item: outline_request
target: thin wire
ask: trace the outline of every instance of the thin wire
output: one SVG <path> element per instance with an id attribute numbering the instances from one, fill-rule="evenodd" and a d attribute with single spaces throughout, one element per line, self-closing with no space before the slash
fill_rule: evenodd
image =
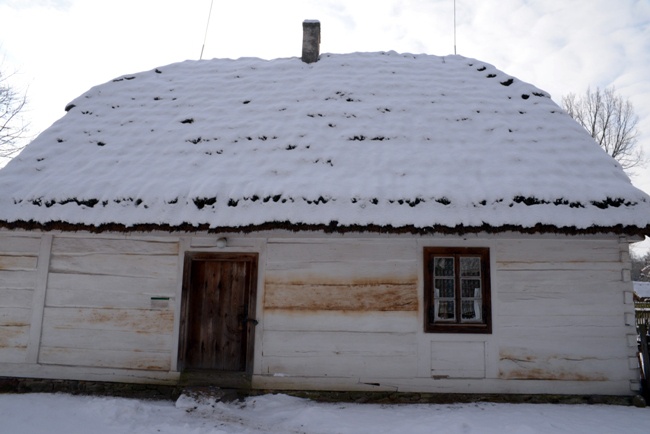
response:
<path id="1" fill-rule="evenodd" d="M 458 54 L 456 52 L 456 1 L 454 0 L 454 55 Z"/>
<path id="2" fill-rule="evenodd" d="M 211 2 L 208 17 L 206 27 L 203 44 L 202 47 L 200 57 L 200 61 L 202 58 L 203 54 L 205 45 L 207 38 L 208 31 L 210 20 L 213 4 L 214 0 L 211 0 Z"/>

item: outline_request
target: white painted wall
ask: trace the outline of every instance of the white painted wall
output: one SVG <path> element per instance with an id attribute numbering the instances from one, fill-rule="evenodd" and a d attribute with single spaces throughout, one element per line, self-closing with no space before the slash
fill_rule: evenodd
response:
<path id="1" fill-rule="evenodd" d="M 37 235 L 19 235 L 17 236 L 1 236 L 0 241 L 0 361 L 6 363 L 25 363 L 27 356 L 27 351 L 32 313 L 32 304 L 37 284 L 37 267 L 41 241 L 41 237 Z"/>
<path id="2" fill-rule="evenodd" d="M 315 240 L 269 239 L 267 250 L 264 329 L 264 345 L 261 352 L 262 368 L 254 383 L 258 387 L 301 388 L 313 381 L 313 388 L 418 391 L 468 393 L 590 393 L 629 394 L 636 386 L 635 331 L 629 316 L 633 311 L 630 281 L 624 281 L 623 269 L 628 268 L 627 244 L 614 237 L 599 239 L 560 237 L 532 238 L 517 236 L 466 240 L 409 238 L 386 240 L 375 239 Z M 492 281 L 493 333 L 489 335 L 423 333 L 422 250 L 424 246 L 490 247 L 492 263 Z M 402 302 L 403 309 L 382 312 L 383 305 L 375 301 L 392 298 Z M 320 298 L 351 298 L 347 302 L 313 303 L 310 307 L 308 293 Z M 285 291 L 288 306 L 282 310 L 278 294 Z M 411 291 L 418 301 L 414 310 L 407 292 Z M 373 300 L 364 304 L 356 301 L 357 294 Z M 301 300 L 296 303 L 288 295 Z"/>
<path id="3" fill-rule="evenodd" d="M 597 238 L 556 236 L 529 237 L 524 235 L 472 236 L 468 238 L 360 235 L 356 236 L 278 233 L 229 236 L 227 248 L 216 247 L 217 235 L 183 236 L 160 234 L 118 234 L 56 233 L 43 236 L 22 232 L 0 231 L 0 375 L 91 380 L 173 383 L 179 378 L 176 368 L 182 261 L 185 251 L 255 251 L 260 257 L 253 387 L 346 390 L 389 390 L 458 393 L 574 393 L 629 394 L 637 387 L 636 346 L 627 241 L 614 236 Z M 426 246 L 490 247 L 493 333 L 489 335 L 423 333 L 422 248 Z M 151 300 L 168 297 L 169 301 Z"/>

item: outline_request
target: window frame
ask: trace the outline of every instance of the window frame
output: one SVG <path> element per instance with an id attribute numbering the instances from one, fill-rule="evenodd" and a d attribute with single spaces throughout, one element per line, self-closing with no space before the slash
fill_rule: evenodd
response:
<path id="1" fill-rule="evenodd" d="M 464 333 L 491 334 L 492 330 L 491 321 L 491 308 L 490 249 L 483 247 L 427 247 L 423 248 L 424 282 L 423 286 L 424 294 L 424 333 Z M 446 322 L 434 322 L 432 311 L 435 305 L 435 297 L 433 289 L 433 260 L 434 256 L 455 257 L 454 263 L 455 317 L 453 321 Z M 481 322 L 474 323 L 468 322 L 461 322 L 460 310 L 462 306 L 461 302 L 460 265 L 459 257 L 476 257 L 481 257 L 480 275 L 481 285 Z"/>

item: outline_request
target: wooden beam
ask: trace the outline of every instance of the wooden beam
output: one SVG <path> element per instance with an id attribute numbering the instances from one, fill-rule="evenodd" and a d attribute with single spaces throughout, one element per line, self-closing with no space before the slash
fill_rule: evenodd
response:
<path id="1" fill-rule="evenodd" d="M 191 238 L 187 237 L 181 237 L 179 241 L 178 254 L 176 269 L 177 276 L 176 287 L 176 291 L 173 304 L 174 310 L 174 321 L 172 337 L 173 341 L 170 364 L 170 371 L 174 372 L 178 371 L 179 340 L 181 324 L 180 325 L 181 307 L 181 303 L 183 292 L 183 275 L 185 252 L 189 250 L 191 241 Z"/>
<path id="2" fill-rule="evenodd" d="M 36 285 L 33 296 L 32 307 L 32 312 L 29 337 L 27 346 L 26 363 L 38 363 L 38 356 L 40 348 L 43 317 L 51 252 L 53 237 L 51 234 L 44 234 L 41 238 L 37 267 L 37 272 Z"/>

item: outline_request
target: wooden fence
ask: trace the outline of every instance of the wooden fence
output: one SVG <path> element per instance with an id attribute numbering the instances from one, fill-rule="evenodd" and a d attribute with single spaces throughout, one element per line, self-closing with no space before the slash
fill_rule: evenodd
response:
<path id="1" fill-rule="evenodd" d="M 641 325 L 645 324 L 646 325 L 650 325 L 650 302 L 635 302 L 635 312 L 637 329 Z"/>
<path id="2" fill-rule="evenodd" d="M 636 302 L 635 304 L 636 324 L 639 335 L 639 359 L 641 371 L 641 377 L 642 393 L 646 399 L 650 399 L 650 386 L 649 382 L 650 370 L 650 352 L 648 334 L 650 330 L 650 302 Z"/>

